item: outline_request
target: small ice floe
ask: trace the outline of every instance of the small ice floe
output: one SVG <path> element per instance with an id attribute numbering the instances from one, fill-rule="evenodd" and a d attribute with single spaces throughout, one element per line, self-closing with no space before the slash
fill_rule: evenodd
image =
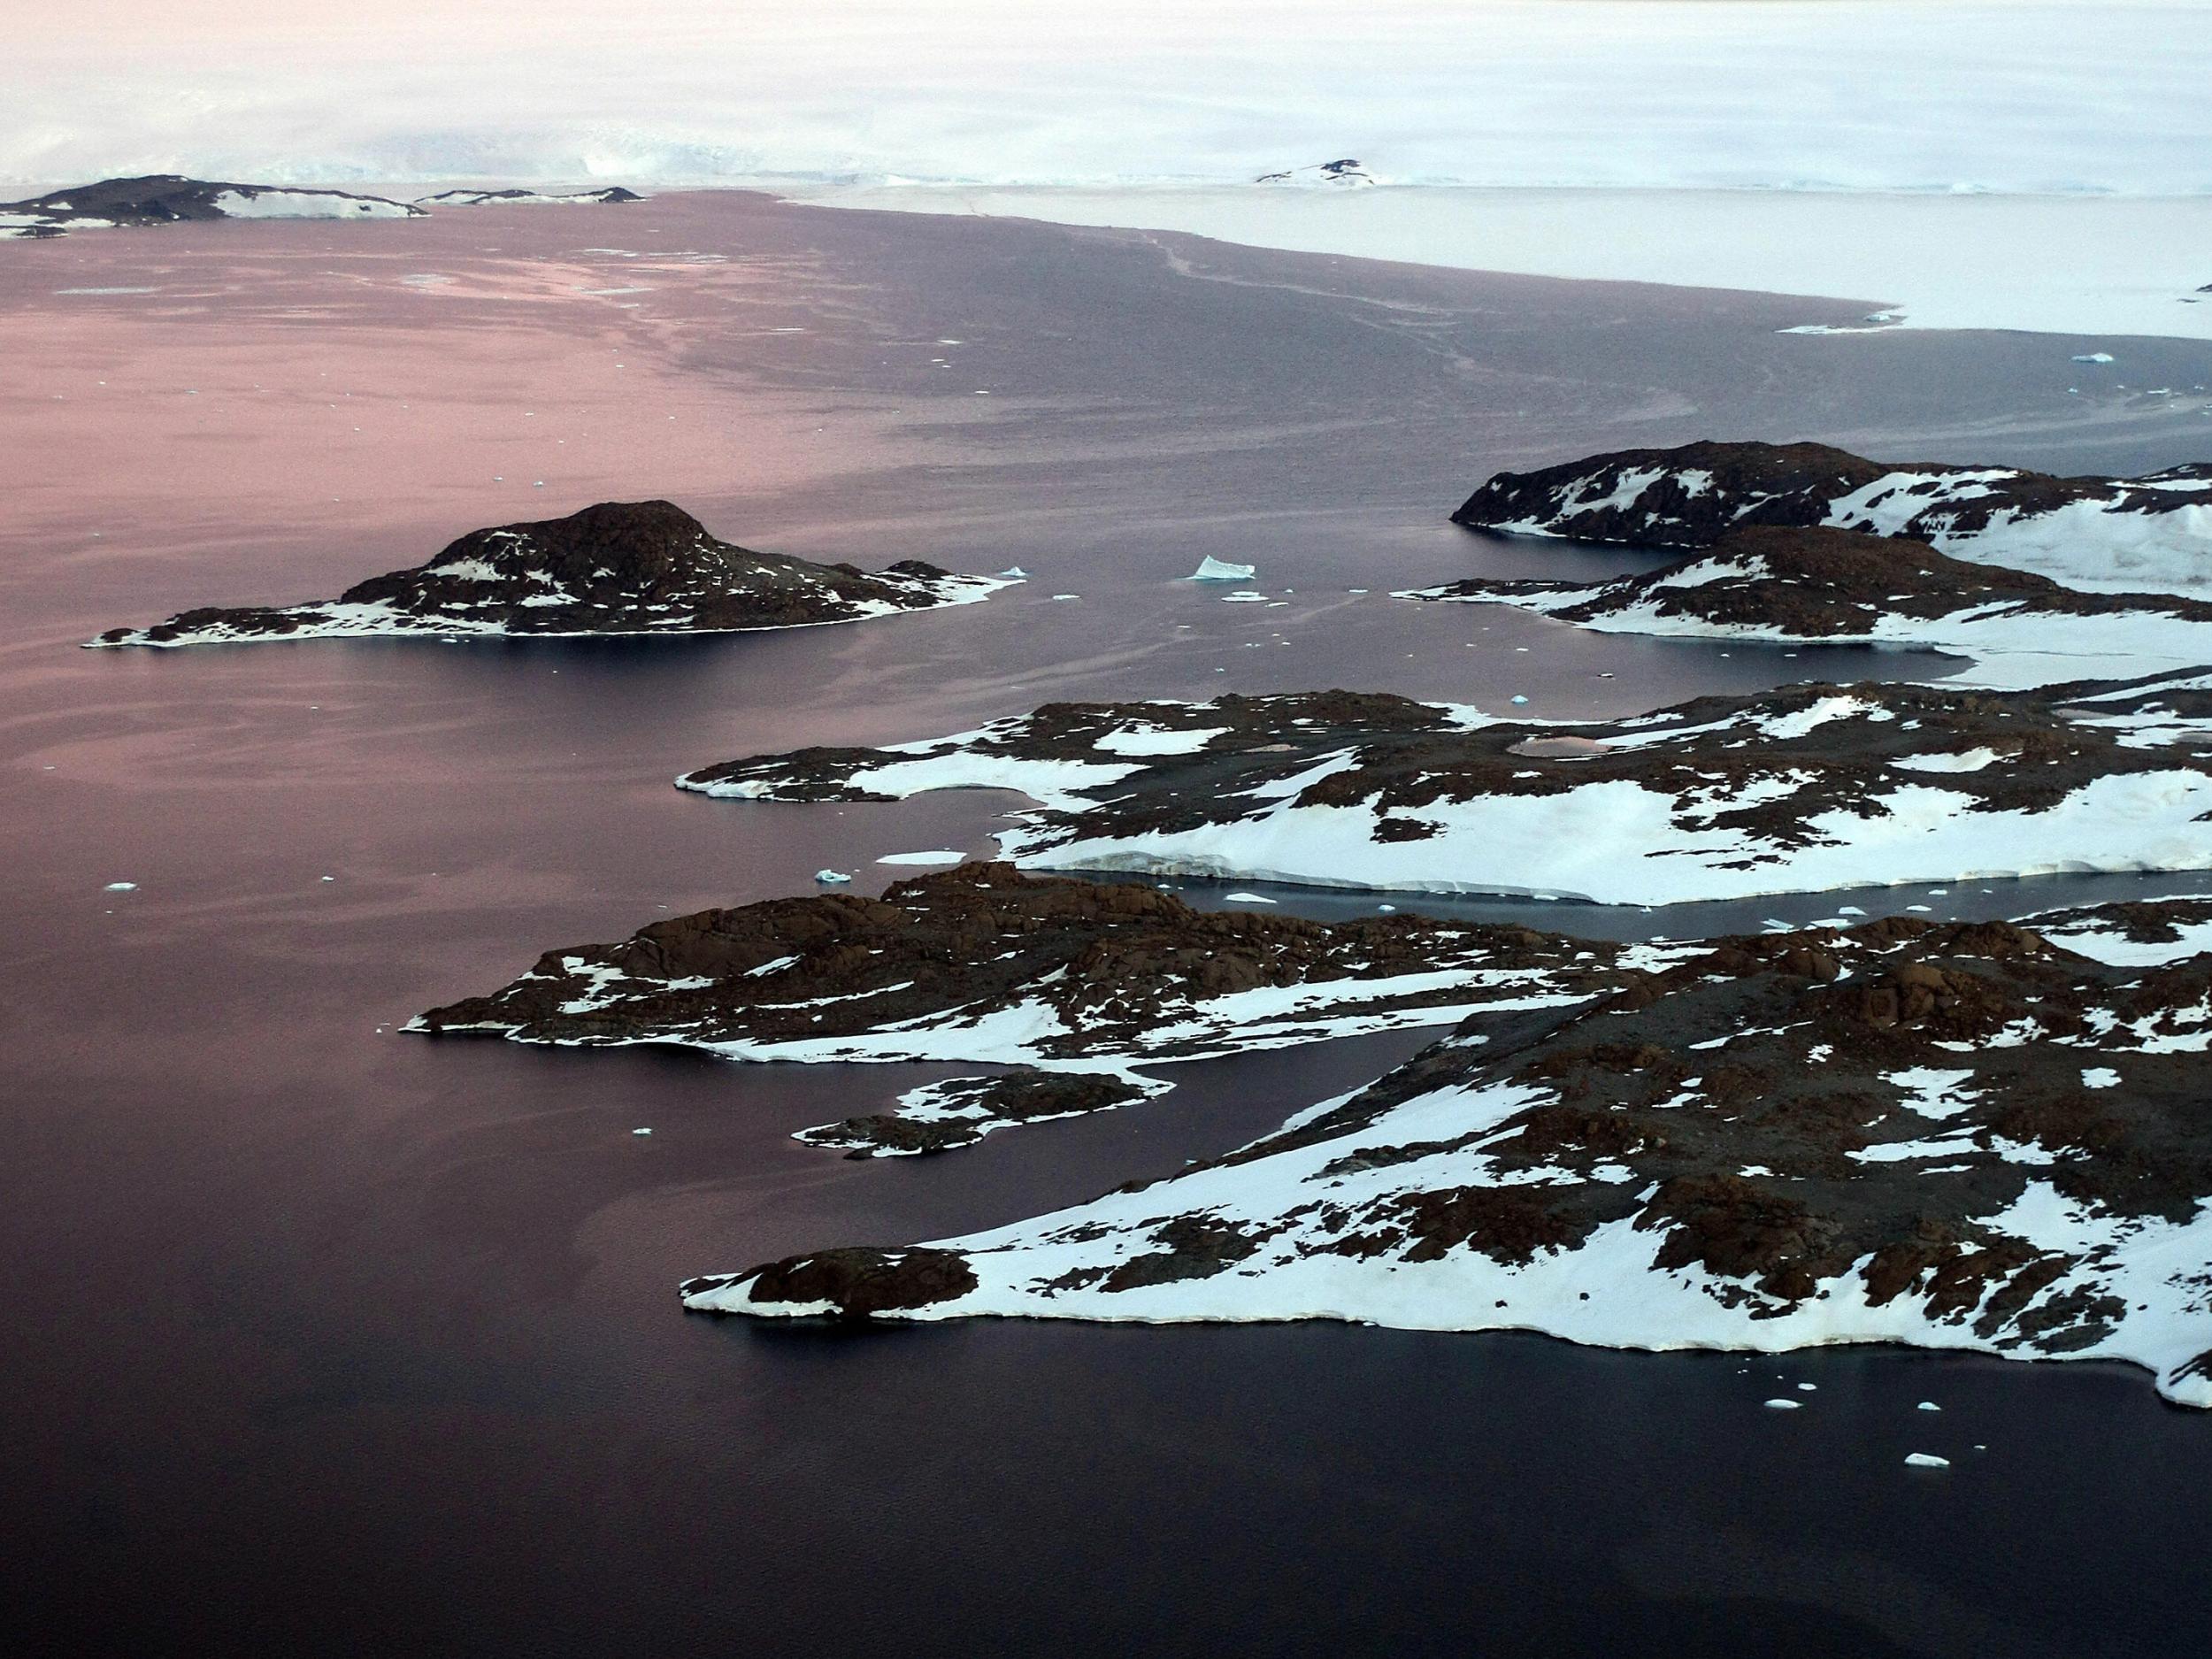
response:
<path id="1" fill-rule="evenodd" d="M 632 1129 L 633 1135 L 641 1137 L 649 1136 L 654 1133 L 650 1126 L 641 1126 Z"/>
<path id="2" fill-rule="evenodd" d="M 1208 556 L 1203 557 L 1197 567 L 1187 580 L 1194 581 L 1218 581 L 1248 582 L 1256 576 L 1256 565 L 1227 562 Z"/>
<path id="3" fill-rule="evenodd" d="M 1081 595 L 1072 593 L 1062 593 L 1050 595 L 1053 602 L 1070 602 L 1079 601 Z"/>
<path id="4" fill-rule="evenodd" d="M 825 885 L 834 885 L 849 884 L 854 878 L 849 874 L 832 869 L 826 868 L 817 872 L 814 879 L 818 883 Z"/>
<path id="5" fill-rule="evenodd" d="M 1386 913 L 1394 913 L 1398 908 L 1394 904 L 1384 902 L 1378 905 L 1378 911 Z"/>
<path id="6" fill-rule="evenodd" d="M 954 849 L 931 849 L 891 854 L 879 856 L 875 862 L 887 865 L 916 866 L 953 865 L 964 862 L 964 855 Z"/>
<path id="7" fill-rule="evenodd" d="M 127 892 L 137 890 L 137 884 L 130 881 L 115 881 L 106 884 L 104 890 L 111 892 Z"/>
<path id="8" fill-rule="evenodd" d="M 1924 1412 L 1940 1412 L 1941 1407 L 1933 1402 L 1924 1401 L 1917 1403 L 1916 1409 Z"/>
<path id="9" fill-rule="evenodd" d="M 1949 1468 L 1951 1460 L 1931 1454 L 1916 1452 L 1908 1455 L 1903 1461 L 1909 1467 L 1931 1469 Z"/>
<path id="10" fill-rule="evenodd" d="M 1022 567 L 1014 565 L 997 573 L 999 579 L 1011 580 L 1025 580 L 1029 573 Z"/>
<path id="11" fill-rule="evenodd" d="M 1525 705 L 1528 703 L 1529 698 L 1524 695 L 1516 694 L 1510 699 L 1511 703 L 1515 705 Z"/>
<path id="12" fill-rule="evenodd" d="M 1799 1391 L 1809 1393 L 1816 1391 L 1817 1385 L 1810 1382 L 1801 1382 L 1796 1385 Z"/>
<path id="13" fill-rule="evenodd" d="M 2098 364 L 2109 364 L 2115 360 L 2111 354 L 2103 352 L 2074 355 L 2071 360 L 2078 363 Z"/>
<path id="14" fill-rule="evenodd" d="M 1563 759 L 1589 758 L 1613 753 L 1612 746 L 1603 741 L 1578 736 L 1568 735 L 1525 739 L 1509 746 L 1507 753 L 1519 757 Z"/>
<path id="15" fill-rule="evenodd" d="M 2114 1087 L 2121 1082 L 2120 1073 L 2109 1068 L 2095 1067 L 2084 1069 L 2081 1073 L 2082 1087 L 2085 1089 L 2101 1089 Z"/>
<path id="16" fill-rule="evenodd" d="M 1276 900 L 1259 894 L 1245 891 L 1238 891 L 1225 895 L 1225 902 L 1231 902 L 1271 905 L 1277 903 Z"/>
<path id="17" fill-rule="evenodd" d="M 1763 1403 L 1767 1409 L 1779 1410 L 1794 1410 L 1801 1408 L 1803 1402 L 1780 1397 L 1767 1399 Z"/>
<path id="18" fill-rule="evenodd" d="M 325 874 L 319 877 L 319 880 L 324 883 L 334 883 L 335 878 L 334 875 Z"/>
<path id="19" fill-rule="evenodd" d="M 1257 590 L 1242 589 L 1223 595 L 1223 603 L 1267 603 L 1267 595 Z"/>

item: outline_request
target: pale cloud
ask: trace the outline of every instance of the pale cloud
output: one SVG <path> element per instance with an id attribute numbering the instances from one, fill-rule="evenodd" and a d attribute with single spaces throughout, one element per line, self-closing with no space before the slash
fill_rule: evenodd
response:
<path id="1" fill-rule="evenodd" d="M 2205 2 L 1993 4 L 1961 0 L 1398 0 L 1363 4 L 1194 0 L 989 4 L 985 0 L 392 0 L 365 13 L 270 0 L 91 0 L 14 25 L 0 79 L 0 176 L 43 183 L 125 171 L 172 170 L 301 181 L 465 178 L 725 181 L 773 175 L 1088 184 L 1236 180 L 1271 167 L 1356 154 L 1391 178 L 1424 182 L 2198 193 L 2212 189 L 2212 6 Z"/>

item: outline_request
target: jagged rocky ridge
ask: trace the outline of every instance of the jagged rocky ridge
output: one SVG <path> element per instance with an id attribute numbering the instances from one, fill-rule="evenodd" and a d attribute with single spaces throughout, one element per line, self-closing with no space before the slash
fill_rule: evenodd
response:
<path id="1" fill-rule="evenodd" d="M 1510 604 L 1600 631 L 1812 643 L 1887 643 L 1958 652 L 1976 659 L 1971 668 L 1935 676 L 1955 683 L 2016 688 L 2212 664 L 2212 603 L 2154 594 L 2085 593 L 2029 572 L 1953 559 L 1920 541 L 1817 527 L 1760 526 L 1729 530 L 1709 549 L 1656 570 L 1601 582 L 1477 579 L 1399 595 L 1414 599 Z"/>
<path id="2" fill-rule="evenodd" d="M 0 236 L 49 237 L 76 230 L 234 219 L 396 219 L 422 216 L 422 208 L 387 199 L 342 191 L 198 180 L 173 174 L 103 180 L 0 206 Z"/>
<path id="3" fill-rule="evenodd" d="M 2212 867 L 2212 677 L 2183 678 L 2095 688 L 1997 694 L 1939 687 L 1802 686 L 1751 696 L 1712 696 L 1627 720 L 1536 722 L 1386 695 L 1330 692 L 1177 703 L 1058 703 L 961 735 L 880 749 L 820 749 L 710 766 L 678 781 L 710 795 L 771 802 L 886 800 L 963 786 L 1023 791 L 1041 804 L 997 833 L 1003 853 L 1022 867 L 1204 875 L 1337 887 L 1560 895 L 1645 905 L 1838 887 L 2090 871 Z"/>
<path id="4" fill-rule="evenodd" d="M 1819 443 L 1706 442 L 1608 453 L 1526 472 L 1501 472 L 1484 484 L 1452 515 L 1455 522 L 1475 529 L 1667 549 L 1703 549 L 1736 529 L 1756 526 L 1823 526 L 1924 542 L 1956 558 L 2029 570 L 2087 592 L 2148 588 L 2212 595 L 2212 465 L 2185 465 L 2136 479 L 2062 478 L 2010 468 L 1880 463 Z"/>
<path id="5" fill-rule="evenodd" d="M 687 513 L 665 501 L 600 503 L 564 518 L 473 531 L 425 564 L 359 582 L 335 600 L 287 606 L 197 609 L 143 629 L 115 628 L 88 643 L 96 646 L 173 646 L 268 640 L 384 635 L 545 635 L 749 631 L 836 623 L 980 600 L 1008 583 L 995 579 L 951 574 L 919 561 L 901 561 L 879 572 L 751 550 L 716 538 Z"/>
<path id="6" fill-rule="evenodd" d="M 969 1143 L 994 1128 L 1108 1108 L 1166 1087 L 1136 1069 L 1387 1029 L 1455 1024 L 1479 1009 L 1494 1015 L 1576 1002 L 1628 982 L 1638 970 L 1671 958 L 1667 949 L 1561 939 L 1519 927 L 1457 925 L 1408 914 L 1325 925 L 1290 917 L 1205 912 L 1152 887 L 1027 877 L 1001 863 L 963 865 L 895 885 L 879 900 L 839 892 L 704 911 L 657 922 L 621 943 L 556 949 L 502 990 L 426 1012 L 409 1029 L 572 1045 L 682 1044 L 742 1061 L 957 1061 L 1013 1067 L 1006 1075 L 932 1083 L 902 1097 L 897 1110 L 802 1131 L 802 1141 L 865 1152 L 932 1152 Z"/>
<path id="7" fill-rule="evenodd" d="M 1863 926 L 1719 941 L 1605 999 L 1455 1034 L 1365 1089 L 1302 1112 L 1269 1137 L 1211 1163 L 1042 1218 L 933 1245 L 829 1249 L 682 1285 L 688 1309 L 760 1315 L 939 1318 L 985 1315 L 1157 1321 L 1337 1318 L 1428 1330 L 1529 1329 L 1607 1347 L 1780 1350 L 1825 1343 L 1887 1341 L 2039 1358 L 2111 1358 L 2147 1367 L 2170 1401 L 2212 1407 L 2212 1115 L 2200 1080 L 2212 1027 L 2212 958 L 2198 955 L 2150 967 L 2110 967 L 2006 923 L 1939 926 L 1901 918 Z"/>

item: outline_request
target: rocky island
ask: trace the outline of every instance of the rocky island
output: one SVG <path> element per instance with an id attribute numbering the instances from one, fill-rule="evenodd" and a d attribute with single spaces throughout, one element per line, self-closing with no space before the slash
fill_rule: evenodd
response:
<path id="1" fill-rule="evenodd" d="M 2029 572 L 1952 558 L 1922 541 L 1901 537 L 1878 539 L 1839 529 L 1773 526 L 1727 530 L 1709 549 L 1659 569 L 1599 583 L 1477 579 L 1398 595 L 1411 599 L 1509 604 L 1600 631 L 1810 644 L 1895 644 L 1959 653 L 1976 659 L 1970 668 L 1940 676 L 1947 681 L 2011 689 L 2212 664 L 2212 603 L 2158 594 L 2086 593 Z"/>
<path id="2" fill-rule="evenodd" d="M 1755 526 L 1826 527 L 1923 542 L 1955 558 L 2035 572 L 2070 587 L 2093 591 L 2160 590 L 2212 595 L 2212 465 L 2185 465 L 2138 478 L 2062 478 L 2011 468 L 1880 463 L 1819 443 L 1702 442 L 1673 448 L 1619 450 L 1525 472 L 1501 472 L 1483 484 L 1452 516 L 1468 528 L 1662 549 L 1704 549 L 1739 529 Z"/>
<path id="3" fill-rule="evenodd" d="M 577 191 L 545 191 L 518 188 L 484 189 L 453 189 L 419 198 L 419 204 L 433 208 L 453 206 L 572 204 L 622 204 L 648 199 L 638 193 L 618 186 Z"/>
<path id="4" fill-rule="evenodd" d="M 972 864 L 895 884 L 879 899 L 833 892 L 658 920 L 621 943 L 555 949 L 503 989 L 426 1012 L 408 1028 L 430 1034 L 490 1034 L 526 1042 L 590 1046 L 678 1043 L 741 1061 L 953 1061 L 1014 1068 L 1003 1075 L 933 1083 L 903 1096 L 896 1110 L 802 1131 L 800 1140 L 865 1153 L 941 1151 L 1009 1125 L 1096 1110 L 1161 1092 L 1168 1086 L 1136 1069 L 1390 1029 L 1445 1025 L 1574 1003 L 1620 987 L 1682 949 L 1571 940 L 1518 927 L 1454 924 L 1407 914 L 1325 924 L 1291 917 L 1202 911 L 1151 886 L 1031 878 L 1003 864 Z"/>
<path id="5" fill-rule="evenodd" d="M 979 601 L 1009 584 L 1002 580 L 952 574 L 919 561 L 901 561 L 879 572 L 750 550 L 715 537 L 687 512 L 665 501 L 599 503 L 564 518 L 472 531 L 425 564 L 362 581 L 334 600 L 281 607 L 198 608 L 146 628 L 112 628 L 88 645 L 166 647 L 288 639 L 387 636 L 536 636 L 749 631 L 827 625 Z"/>
<path id="6" fill-rule="evenodd" d="M 200 180 L 177 175 L 164 174 L 104 180 L 0 205 L 0 237 L 51 237 L 74 230 L 240 219 L 400 219 L 422 216 L 423 208 L 380 197 L 330 189 L 267 186 Z"/>
<path id="7" fill-rule="evenodd" d="M 1208 1164 L 1033 1221 L 932 1245 L 832 1248 L 681 1286 L 689 1310 L 764 1316 L 939 1319 L 979 1315 L 1150 1321 L 1350 1320 L 1426 1330 L 1524 1329 L 1606 1347 L 1779 1350 L 1833 1342 L 1895 1342 L 2031 1359 L 2117 1358 L 2147 1368 L 2168 1401 L 2212 1408 L 2212 1130 L 2200 1078 L 2212 1025 L 2212 958 L 2200 954 L 2114 967 L 2007 923 L 1947 926 L 1897 919 L 1714 941 L 1601 999 L 1529 1012 L 1440 1042 L 1369 1087 L 1301 1112 L 1268 1137 Z"/>
<path id="8" fill-rule="evenodd" d="M 1805 685 L 1754 695 L 1705 697 L 1655 713 L 1611 721 L 1544 722 L 1386 695 L 1336 692 L 1224 697 L 1210 703 L 1057 703 L 963 734 L 882 749 L 817 749 L 707 767 L 678 780 L 684 789 L 753 802 L 891 800 L 955 787 L 1018 790 L 1039 803 L 997 835 L 1005 856 L 1022 867 L 1213 876 L 1347 887 L 1540 895 L 1642 905 L 1849 887 L 2078 872 L 2212 868 L 2212 676 L 2182 676 L 2111 686 L 1998 694 L 1944 687 Z"/>

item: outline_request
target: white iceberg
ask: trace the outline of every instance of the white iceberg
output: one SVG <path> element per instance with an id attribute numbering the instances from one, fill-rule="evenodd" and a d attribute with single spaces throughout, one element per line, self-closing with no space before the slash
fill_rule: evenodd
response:
<path id="1" fill-rule="evenodd" d="M 1224 581 L 1244 582 L 1253 580 L 1257 571 L 1255 565 L 1225 562 L 1209 556 L 1202 558 L 1195 570 L 1187 580 L 1194 581 Z"/>

